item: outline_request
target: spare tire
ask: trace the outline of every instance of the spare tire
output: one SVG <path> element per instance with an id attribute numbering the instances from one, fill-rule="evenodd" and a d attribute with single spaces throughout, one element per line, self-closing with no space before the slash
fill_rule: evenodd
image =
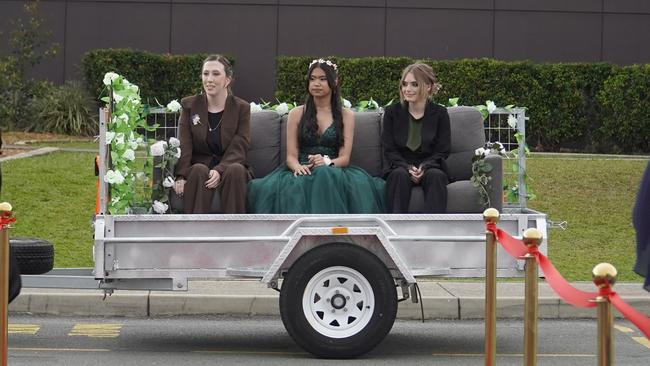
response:
<path id="1" fill-rule="evenodd" d="M 53 245 L 49 242 L 44 240 L 33 238 L 10 238 L 10 247 L 18 264 L 21 274 L 42 274 L 52 270 L 54 263 L 54 250 Z"/>

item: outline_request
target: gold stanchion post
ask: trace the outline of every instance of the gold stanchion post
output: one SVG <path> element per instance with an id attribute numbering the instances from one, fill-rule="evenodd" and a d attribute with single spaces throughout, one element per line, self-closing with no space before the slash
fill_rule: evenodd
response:
<path id="1" fill-rule="evenodd" d="M 612 330 L 613 324 L 613 314 L 611 304 L 608 298 L 599 295 L 595 300 L 598 304 L 598 366 L 609 366 L 614 365 L 614 342 Z M 600 263 L 593 268 L 592 273 L 594 283 L 600 289 L 612 287 L 616 281 L 617 271 L 615 267 L 608 263 Z"/>
<path id="2" fill-rule="evenodd" d="M 8 311 L 9 289 L 9 240 L 8 229 L 4 225 L 0 224 L 0 324 L 0 365 L 7 366 L 8 352 Z M 11 212 L 12 208 L 10 204 L 4 202 L 0 204 L 0 213 L 5 212 Z"/>
<path id="3" fill-rule="evenodd" d="M 525 264 L 525 291 L 524 344 L 524 365 L 529 366 L 535 366 L 537 359 L 537 329 L 538 307 L 538 265 L 535 256 L 529 253 L 524 256 Z M 523 240 L 526 246 L 536 248 L 541 244 L 542 238 L 542 233 L 533 227 L 525 231 L 523 235 Z"/>
<path id="4" fill-rule="evenodd" d="M 485 366 L 491 366 L 496 365 L 496 253 L 497 245 L 495 236 L 492 232 L 486 230 L 486 247 L 485 300 Z M 485 222 L 497 224 L 499 218 L 499 211 L 493 208 L 489 208 L 483 212 Z"/>

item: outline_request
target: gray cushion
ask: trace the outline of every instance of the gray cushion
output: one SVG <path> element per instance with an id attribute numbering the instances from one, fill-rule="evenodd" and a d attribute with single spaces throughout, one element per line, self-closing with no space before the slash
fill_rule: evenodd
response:
<path id="1" fill-rule="evenodd" d="M 480 197 L 477 188 L 468 180 L 464 180 L 451 183 L 447 185 L 448 200 L 447 205 L 447 213 L 458 213 L 479 212 L 483 212 L 484 209 L 480 202 Z"/>
<path id="2" fill-rule="evenodd" d="M 250 145 L 247 157 L 247 162 L 253 171 L 254 176 L 257 178 L 263 177 L 278 167 L 281 162 L 280 157 L 281 131 L 281 117 L 274 111 L 267 110 L 251 114 L 250 140 Z"/>
<path id="3" fill-rule="evenodd" d="M 472 158 L 476 149 L 484 146 L 485 142 L 484 122 L 482 116 L 478 110 L 472 107 L 461 106 L 457 107 L 448 108 L 448 112 L 450 117 L 451 143 L 451 149 L 450 154 L 447 160 L 449 181 L 453 182 L 471 178 L 471 170 Z"/>
<path id="4" fill-rule="evenodd" d="M 381 126 L 381 115 L 377 112 L 363 112 L 361 113 L 355 113 L 355 129 L 353 141 L 353 145 L 350 164 L 362 168 L 369 174 L 380 178 L 382 174 L 382 156 L 383 156 L 380 136 Z"/>
<path id="5" fill-rule="evenodd" d="M 468 179 L 451 183 L 447 185 L 447 189 L 448 199 L 446 213 L 472 213 L 483 212 L 484 209 L 480 203 L 480 198 L 477 190 Z M 411 197 L 409 204 L 409 213 L 421 213 L 425 212 L 424 205 L 424 196 L 422 186 L 416 186 L 412 188 Z"/>
<path id="6" fill-rule="evenodd" d="M 287 124 L 288 114 L 285 114 L 281 119 L 281 129 L 280 133 L 281 137 L 281 141 L 280 160 L 280 164 L 286 164 L 286 159 L 287 137 Z"/>

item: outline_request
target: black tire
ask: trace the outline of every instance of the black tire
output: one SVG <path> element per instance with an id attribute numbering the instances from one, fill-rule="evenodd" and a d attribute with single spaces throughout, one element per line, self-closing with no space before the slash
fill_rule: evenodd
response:
<path id="1" fill-rule="evenodd" d="M 280 296 L 280 311 L 283 323 L 288 332 L 297 344 L 310 353 L 323 358 L 351 358 L 364 354 L 372 349 L 382 341 L 393 326 L 397 311 L 397 297 L 394 280 L 385 265 L 373 254 L 364 248 L 349 244 L 336 243 L 320 246 L 308 252 L 298 259 L 290 269 L 282 284 Z"/>
<path id="2" fill-rule="evenodd" d="M 44 240 L 32 238 L 10 238 L 10 246 L 20 269 L 21 274 L 42 274 L 52 270 L 54 262 L 54 249 L 52 244 Z"/>

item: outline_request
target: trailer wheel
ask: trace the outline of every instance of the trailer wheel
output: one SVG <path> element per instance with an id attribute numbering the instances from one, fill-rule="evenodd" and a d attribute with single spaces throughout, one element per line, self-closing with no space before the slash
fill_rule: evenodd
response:
<path id="1" fill-rule="evenodd" d="M 10 245 L 21 274 L 42 274 L 52 270 L 54 262 L 54 252 L 53 245 L 49 242 L 44 240 L 32 238 L 10 238 Z"/>
<path id="2" fill-rule="evenodd" d="M 375 255 L 363 248 L 348 244 L 330 244 L 315 248 L 304 255 L 293 264 L 283 282 L 280 297 L 280 311 L 285 328 L 297 344 L 314 355 L 325 358 L 349 358 L 361 355 L 372 349 L 383 340 L 392 327 L 397 313 L 397 298 L 394 281 L 387 268 Z"/>

